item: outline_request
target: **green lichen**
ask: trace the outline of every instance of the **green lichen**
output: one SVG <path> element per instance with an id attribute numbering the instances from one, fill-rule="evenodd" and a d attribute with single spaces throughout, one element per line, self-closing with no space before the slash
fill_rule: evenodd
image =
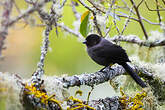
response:
<path id="1" fill-rule="evenodd" d="M 123 110 L 144 110 L 144 106 L 143 101 L 144 97 L 148 96 L 147 95 L 145 91 L 141 92 L 142 93 L 137 93 L 136 95 L 132 97 L 127 95 L 123 92 L 122 88 L 121 87 L 120 92 L 122 96 L 122 98 L 121 96 L 119 100 Z"/>
<path id="2" fill-rule="evenodd" d="M 153 79 L 149 80 L 149 83 L 152 89 L 153 93 L 153 94 L 161 104 L 162 101 L 162 103 L 165 102 L 165 82 L 163 82 L 160 78 L 156 77 Z"/>

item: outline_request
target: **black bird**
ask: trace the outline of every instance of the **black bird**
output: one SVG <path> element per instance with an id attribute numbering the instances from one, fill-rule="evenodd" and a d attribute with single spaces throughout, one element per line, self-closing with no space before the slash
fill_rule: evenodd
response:
<path id="1" fill-rule="evenodd" d="M 89 34 L 91 35 L 87 36 L 86 41 L 82 43 L 86 44 L 87 48 L 88 55 L 94 60 L 97 64 L 105 66 L 101 71 L 105 68 L 111 65 L 112 64 L 116 63 L 123 66 L 123 67 L 126 71 L 126 72 L 130 74 L 132 78 L 136 81 L 136 83 L 140 85 L 142 88 L 147 87 L 146 85 L 141 79 L 133 70 L 127 63 L 127 62 L 131 62 L 128 57 L 128 56 L 123 48 L 115 44 L 114 44 L 107 40 L 102 37 L 99 36 L 95 34 Z"/>

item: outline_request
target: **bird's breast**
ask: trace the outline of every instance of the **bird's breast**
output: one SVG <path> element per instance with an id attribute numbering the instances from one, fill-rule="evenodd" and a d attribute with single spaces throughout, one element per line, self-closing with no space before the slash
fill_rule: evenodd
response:
<path id="1" fill-rule="evenodd" d="M 107 66 L 112 62 L 110 62 L 104 57 L 102 57 L 99 55 L 98 54 L 95 50 L 96 49 L 91 48 L 87 48 L 87 52 L 89 56 L 90 56 L 92 60 L 94 60 L 97 64 L 105 66 Z"/>

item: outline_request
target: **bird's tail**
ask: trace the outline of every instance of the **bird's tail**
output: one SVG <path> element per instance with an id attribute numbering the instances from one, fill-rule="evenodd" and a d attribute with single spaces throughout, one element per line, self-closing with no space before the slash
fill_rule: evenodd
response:
<path id="1" fill-rule="evenodd" d="M 147 86 L 141 79 L 136 72 L 134 72 L 132 68 L 126 63 L 122 63 L 121 65 L 123 66 L 127 73 L 129 73 L 131 76 L 136 82 L 138 84 L 143 88 L 147 87 Z"/>

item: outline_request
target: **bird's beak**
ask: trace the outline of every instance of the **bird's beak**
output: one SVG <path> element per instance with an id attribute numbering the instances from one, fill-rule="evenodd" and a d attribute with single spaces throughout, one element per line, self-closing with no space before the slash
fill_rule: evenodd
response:
<path id="1" fill-rule="evenodd" d="M 83 41 L 85 42 L 81 42 L 84 44 L 86 44 L 86 41 Z"/>

